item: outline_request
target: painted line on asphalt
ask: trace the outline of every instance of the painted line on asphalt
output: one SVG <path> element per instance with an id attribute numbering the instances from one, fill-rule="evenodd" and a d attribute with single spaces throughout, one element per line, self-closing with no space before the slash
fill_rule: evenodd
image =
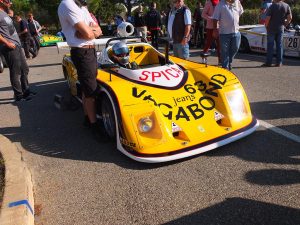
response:
<path id="1" fill-rule="evenodd" d="M 29 200 L 22 200 L 18 201 L 9 203 L 8 207 L 11 208 L 11 207 L 15 207 L 21 205 L 25 205 L 30 211 L 33 216 L 34 214 L 33 210 L 28 201 Z"/>
<path id="2" fill-rule="evenodd" d="M 41 86 L 45 86 L 55 84 L 64 83 L 68 81 L 64 80 L 62 81 L 51 82 L 44 84 L 40 84 L 34 86 L 38 87 Z"/>
<path id="3" fill-rule="evenodd" d="M 267 57 L 265 55 L 261 55 L 253 53 L 254 54 L 244 53 L 238 53 L 241 55 L 245 55 L 249 56 L 262 58 L 264 59 Z M 288 61 L 292 62 L 299 63 L 299 60 L 295 59 L 289 58 L 284 57 L 284 61 Z"/>
<path id="4" fill-rule="evenodd" d="M 298 136 L 287 131 L 277 127 L 264 121 L 260 120 L 259 121 L 260 125 L 266 128 L 287 138 L 296 142 L 300 143 L 300 136 Z"/>

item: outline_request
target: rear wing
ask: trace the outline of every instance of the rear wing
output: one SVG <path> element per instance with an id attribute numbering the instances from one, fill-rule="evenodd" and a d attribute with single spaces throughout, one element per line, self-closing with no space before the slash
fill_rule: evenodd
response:
<path id="1" fill-rule="evenodd" d="M 108 46 L 105 45 L 109 42 L 110 46 L 111 45 L 120 41 L 121 40 L 112 40 L 111 39 L 116 39 L 112 37 L 108 38 L 95 39 L 93 40 L 93 44 L 94 44 L 97 51 L 100 51 Z M 67 42 L 57 42 L 56 44 L 58 52 L 59 54 L 59 50 L 62 49 L 66 49 L 70 50 L 70 47 Z M 132 37 L 134 38 L 130 38 L 130 42 L 141 42 L 141 38 L 136 38 Z"/>

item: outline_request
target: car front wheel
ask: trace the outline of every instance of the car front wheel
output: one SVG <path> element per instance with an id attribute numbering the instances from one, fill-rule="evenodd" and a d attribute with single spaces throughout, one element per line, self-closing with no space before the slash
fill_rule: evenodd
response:
<path id="1" fill-rule="evenodd" d="M 241 42 L 239 50 L 240 52 L 244 52 L 246 53 L 250 52 L 250 48 L 249 43 L 247 39 L 247 38 L 242 36 L 241 38 Z"/>
<path id="2" fill-rule="evenodd" d="M 115 140 L 116 136 L 116 126 L 115 115 L 113 107 L 111 102 L 108 97 L 109 96 L 102 96 L 101 103 L 101 114 L 105 130 L 107 134 L 111 140 Z"/>
<path id="3" fill-rule="evenodd" d="M 1 56 L 0 59 L 0 72 L 1 74 L 4 70 L 4 64 Z"/>

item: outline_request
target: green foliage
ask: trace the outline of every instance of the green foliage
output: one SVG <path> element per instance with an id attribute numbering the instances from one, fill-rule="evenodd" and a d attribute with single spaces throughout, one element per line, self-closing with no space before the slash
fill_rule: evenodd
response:
<path id="1" fill-rule="evenodd" d="M 252 9 L 250 10 L 246 9 L 240 18 L 240 25 L 251 25 L 258 24 L 259 20 L 260 10 L 258 9 Z"/>
<path id="2" fill-rule="evenodd" d="M 54 27 L 59 30 L 59 22 L 57 13 L 57 9 L 59 4 L 62 0 L 13 0 L 13 9 L 15 13 L 19 14 L 25 18 L 28 12 L 32 12 L 37 20 L 43 25 Z M 126 8 L 130 10 L 133 7 L 141 3 L 145 8 L 149 6 L 152 1 L 153 0 L 89 0 L 89 10 L 94 13 L 96 17 L 100 18 L 102 22 L 107 22 L 113 19 L 114 15 L 119 14 L 122 12 L 124 16 L 126 9 L 122 8 L 119 3 L 125 4 Z M 259 9 L 261 5 L 262 0 L 242 0 L 242 4 L 246 12 L 241 16 L 240 24 L 257 24 L 259 16 Z M 293 24 L 300 24 L 300 0 L 285 0 L 292 6 L 293 20 Z M 158 10 L 166 10 L 169 3 L 170 5 L 170 0 L 156 0 Z M 198 0 L 185 0 L 185 4 L 190 8 L 192 13 L 193 13 L 197 5 Z M 200 0 L 204 6 L 206 0 Z"/>
<path id="3" fill-rule="evenodd" d="M 121 6 L 115 3 L 117 1 L 97 0 L 91 1 L 93 0 L 91 0 L 89 5 L 89 9 L 96 17 L 101 19 L 101 22 L 107 22 L 113 19 L 114 15 L 119 14 L 124 10 Z"/>
<path id="4" fill-rule="evenodd" d="M 300 25 L 300 2 L 298 6 L 297 4 L 297 6 L 292 8 L 292 18 L 293 16 L 292 21 L 292 22 L 295 26 L 296 24 Z"/>
<path id="5" fill-rule="evenodd" d="M 50 17 L 46 18 L 49 20 L 44 22 L 47 22 L 43 24 L 45 24 L 48 26 L 52 24 L 55 24 L 57 28 L 59 23 L 57 12 L 58 7 L 61 1 L 62 0 L 34 0 L 35 3 L 39 6 L 38 9 L 38 10 L 43 9 L 43 11 L 46 13 L 43 15 L 47 15 Z"/>
<path id="6" fill-rule="evenodd" d="M 30 11 L 30 10 L 32 6 L 32 5 L 29 1 L 23 0 L 14 0 L 13 3 L 13 9 L 15 13 L 16 14 L 20 15 L 22 17 L 26 16 L 26 12 Z"/>
<path id="7" fill-rule="evenodd" d="M 245 0 L 241 1 L 244 8 L 244 9 L 248 9 L 250 10 L 255 9 L 259 9 L 261 6 L 262 0 Z"/>

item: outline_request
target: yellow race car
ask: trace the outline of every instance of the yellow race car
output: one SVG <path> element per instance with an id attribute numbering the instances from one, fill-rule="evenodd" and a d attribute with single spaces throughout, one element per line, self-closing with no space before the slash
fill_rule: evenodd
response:
<path id="1" fill-rule="evenodd" d="M 143 162 L 156 163 L 170 161 L 192 156 L 211 150 L 244 137 L 255 131 L 258 126 L 258 121 L 253 117 L 246 94 L 238 78 L 230 71 L 217 67 L 181 59 L 167 55 L 168 51 L 164 54 L 158 51 L 146 42 L 140 41 L 136 42 L 137 38 L 129 37 L 105 39 L 95 41 L 98 48 L 106 42 L 105 47 L 98 51 L 98 62 L 99 66 L 97 80 L 101 89 L 101 94 L 97 100 L 98 112 L 104 123 L 105 129 L 109 137 L 116 142 L 117 149 L 132 159 Z M 111 59 L 112 45 L 117 41 L 126 41 L 130 51 L 130 61 L 136 63 L 138 67 L 134 69 L 123 68 L 113 63 Z M 76 70 L 68 53 L 63 59 L 62 65 L 65 78 L 68 82 L 72 96 L 81 96 Z"/>

